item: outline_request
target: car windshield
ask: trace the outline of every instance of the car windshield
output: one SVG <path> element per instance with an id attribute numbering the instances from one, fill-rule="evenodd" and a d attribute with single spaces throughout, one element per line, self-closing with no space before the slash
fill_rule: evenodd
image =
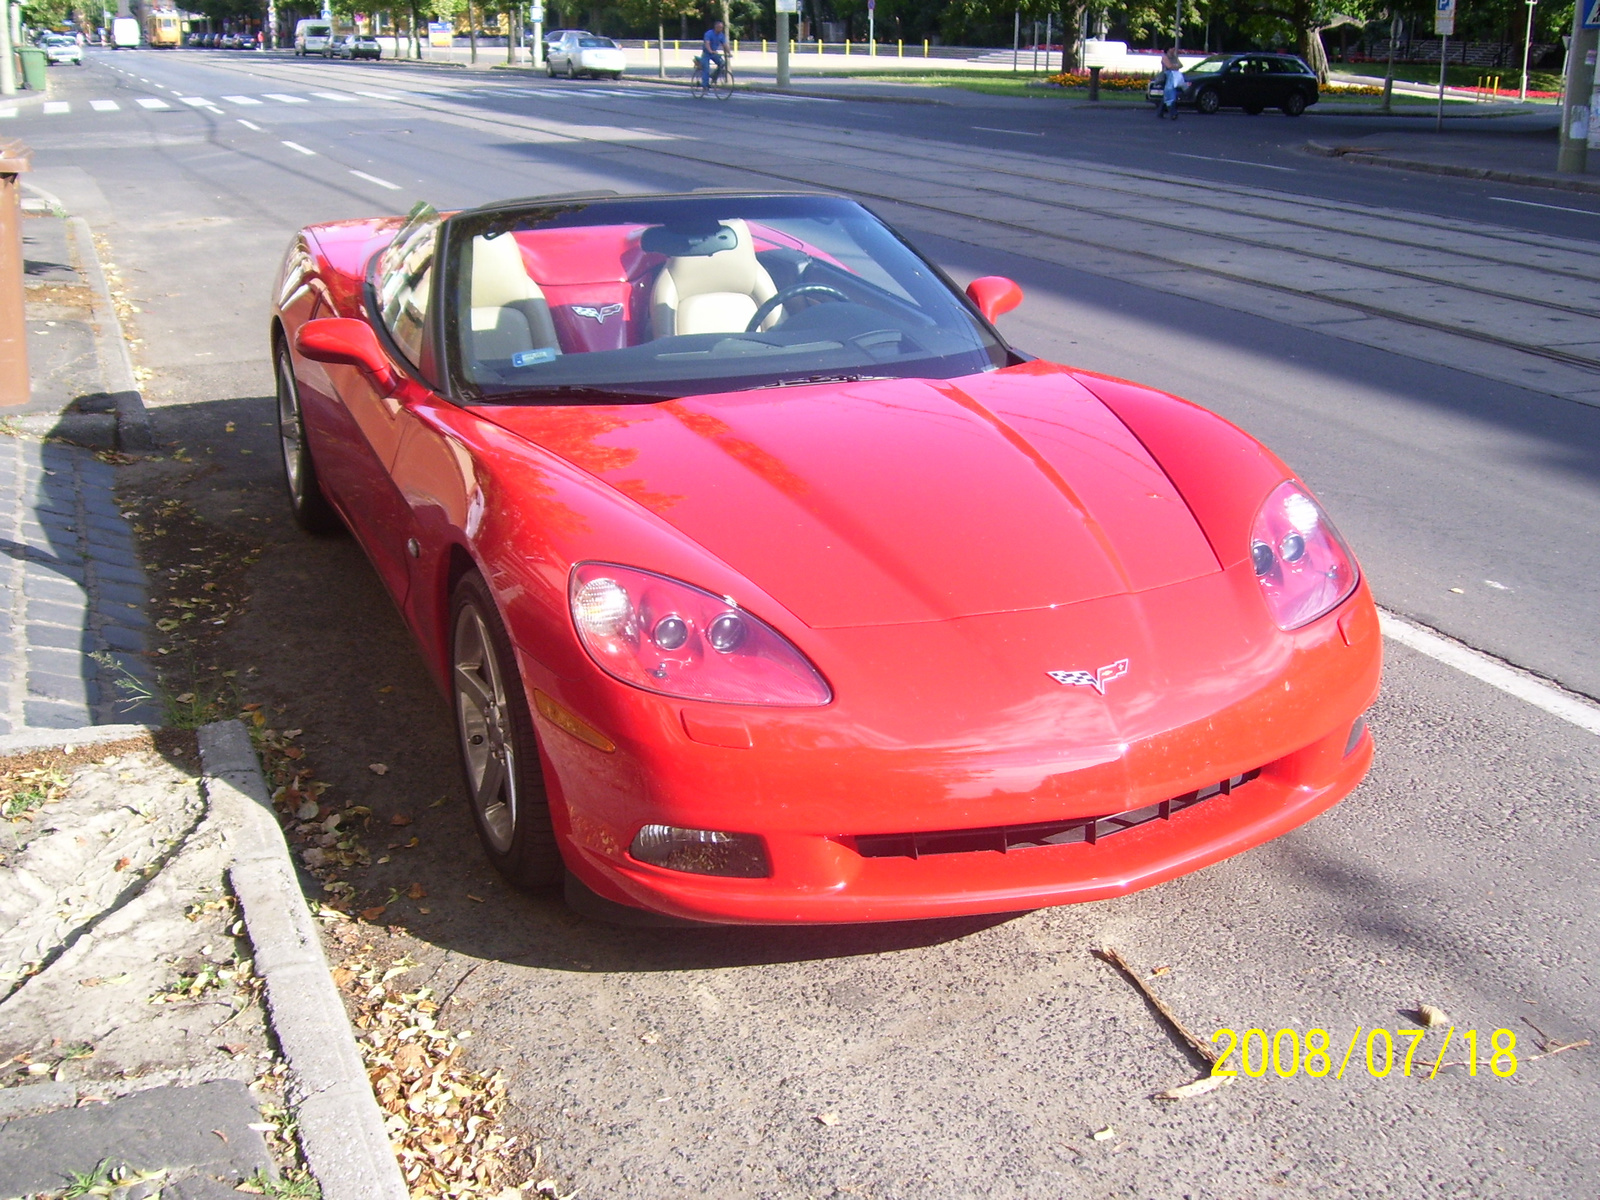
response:
<path id="1" fill-rule="evenodd" d="M 579 40 L 579 46 L 586 48 L 614 48 L 615 44 L 611 39 L 600 37 L 587 37 Z"/>
<path id="2" fill-rule="evenodd" d="M 787 384 L 901 376 L 951 378 L 996 368 L 1009 361 L 1008 352 L 931 267 L 872 215 L 852 201 L 823 195 L 568 200 L 461 213 L 447 223 L 444 322 L 447 364 L 456 393 L 467 402 L 520 403 L 641 400 Z"/>
<path id="3" fill-rule="evenodd" d="M 1226 56 L 1213 56 L 1184 69 L 1185 76 L 1190 76 L 1219 73 L 1229 60 Z"/>

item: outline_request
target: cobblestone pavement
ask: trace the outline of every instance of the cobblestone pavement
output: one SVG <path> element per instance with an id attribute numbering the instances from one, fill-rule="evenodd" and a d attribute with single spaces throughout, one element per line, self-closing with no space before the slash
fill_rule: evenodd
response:
<path id="1" fill-rule="evenodd" d="M 149 682 L 154 675 L 147 661 L 146 579 L 128 523 L 121 515 L 113 494 L 114 468 L 81 447 L 15 435 L 0 438 L 0 674 L 0 734 L 26 727 L 67 728 L 116 723 L 161 723 L 162 713 Z"/>

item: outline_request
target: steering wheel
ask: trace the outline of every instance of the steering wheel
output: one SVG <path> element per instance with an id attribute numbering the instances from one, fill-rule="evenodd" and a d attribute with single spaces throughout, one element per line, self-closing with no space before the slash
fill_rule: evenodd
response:
<path id="1" fill-rule="evenodd" d="M 826 296 L 833 300 L 849 303 L 849 298 L 837 289 L 821 284 L 799 284 L 782 289 L 759 306 L 747 325 L 745 333 L 757 332 L 765 319 L 774 309 L 792 299 L 805 295 Z"/>

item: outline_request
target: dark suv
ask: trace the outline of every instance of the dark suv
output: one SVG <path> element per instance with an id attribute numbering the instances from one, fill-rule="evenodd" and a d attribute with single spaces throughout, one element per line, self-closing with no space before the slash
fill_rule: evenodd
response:
<path id="1" fill-rule="evenodd" d="M 1317 77 L 1302 59 L 1288 54 L 1246 53 L 1212 56 L 1184 70 L 1186 85 L 1179 91 L 1177 102 L 1208 114 L 1224 107 L 1237 107 L 1254 116 L 1269 107 L 1277 107 L 1288 116 L 1297 116 L 1320 98 Z M 1160 104 L 1164 81 L 1158 73 L 1147 91 L 1147 100 Z"/>

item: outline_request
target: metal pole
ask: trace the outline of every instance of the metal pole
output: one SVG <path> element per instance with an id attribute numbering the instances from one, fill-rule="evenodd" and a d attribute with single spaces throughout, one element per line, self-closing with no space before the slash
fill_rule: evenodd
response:
<path id="1" fill-rule="evenodd" d="M 1391 10 L 1391 26 L 1388 53 L 1388 61 L 1382 99 L 1382 109 L 1385 113 L 1391 110 L 1394 69 L 1395 49 L 1399 36 L 1399 16 Z"/>
<path id="2" fill-rule="evenodd" d="M 9 12 L 10 8 L 10 0 L 4 0 L 4 19 L 0 21 L 0 95 L 14 95 L 17 89 L 15 70 L 15 58 L 11 38 Z"/>
<path id="3" fill-rule="evenodd" d="M 1569 47 L 1560 144 L 1557 167 L 1558 173 L 1581 174 L 1586 170 L 1588 141 L 1592 120 L 1590 101 L 1595 74 L 1597 31 L 1585 27 L 1583 19 L 1590 0 L 1578 0 L 1574 7 L 1573 27 Z"/>
<path id="4" fill-rule="evenodd" d="M 1016 9 L 1014 13 L 1013 73 L 1019 72 L 1020 23 L 1020 9 Z"/>
<path id="5" fill-rule="evenodd" d="M 780 90 L 787 90 L 790 86 L 790 47 L 789 12 L 780 10 L 776 15 L 777 66 L 776 85 Z"/>
<path id="6" fill-rule="evenodd" d="M 1181 46 L 1181 27 L 1183 0 L 1175 0 L 1175 12 L 1174 35 L 1173 45 L 1175 52 Z"/>
<path id="7" fill-rule="evenodd" d="M 1537 0 L 1526 0 L 1528 15 L 1522 66 L 1521 83 L 1519 94 L 1519 101 L 1525 102 L 1527 98 L 1527 80 L 1531 47 L 1531 41 Z"/>
<path id="8" fill-rule="evenodd" d="M 1439 82 L 1436 123 L 1436 132 L 1442 132 L 1443 106 L 1446 77 L 1448 34 L 1441 34 L 1441 62 Z"/>

